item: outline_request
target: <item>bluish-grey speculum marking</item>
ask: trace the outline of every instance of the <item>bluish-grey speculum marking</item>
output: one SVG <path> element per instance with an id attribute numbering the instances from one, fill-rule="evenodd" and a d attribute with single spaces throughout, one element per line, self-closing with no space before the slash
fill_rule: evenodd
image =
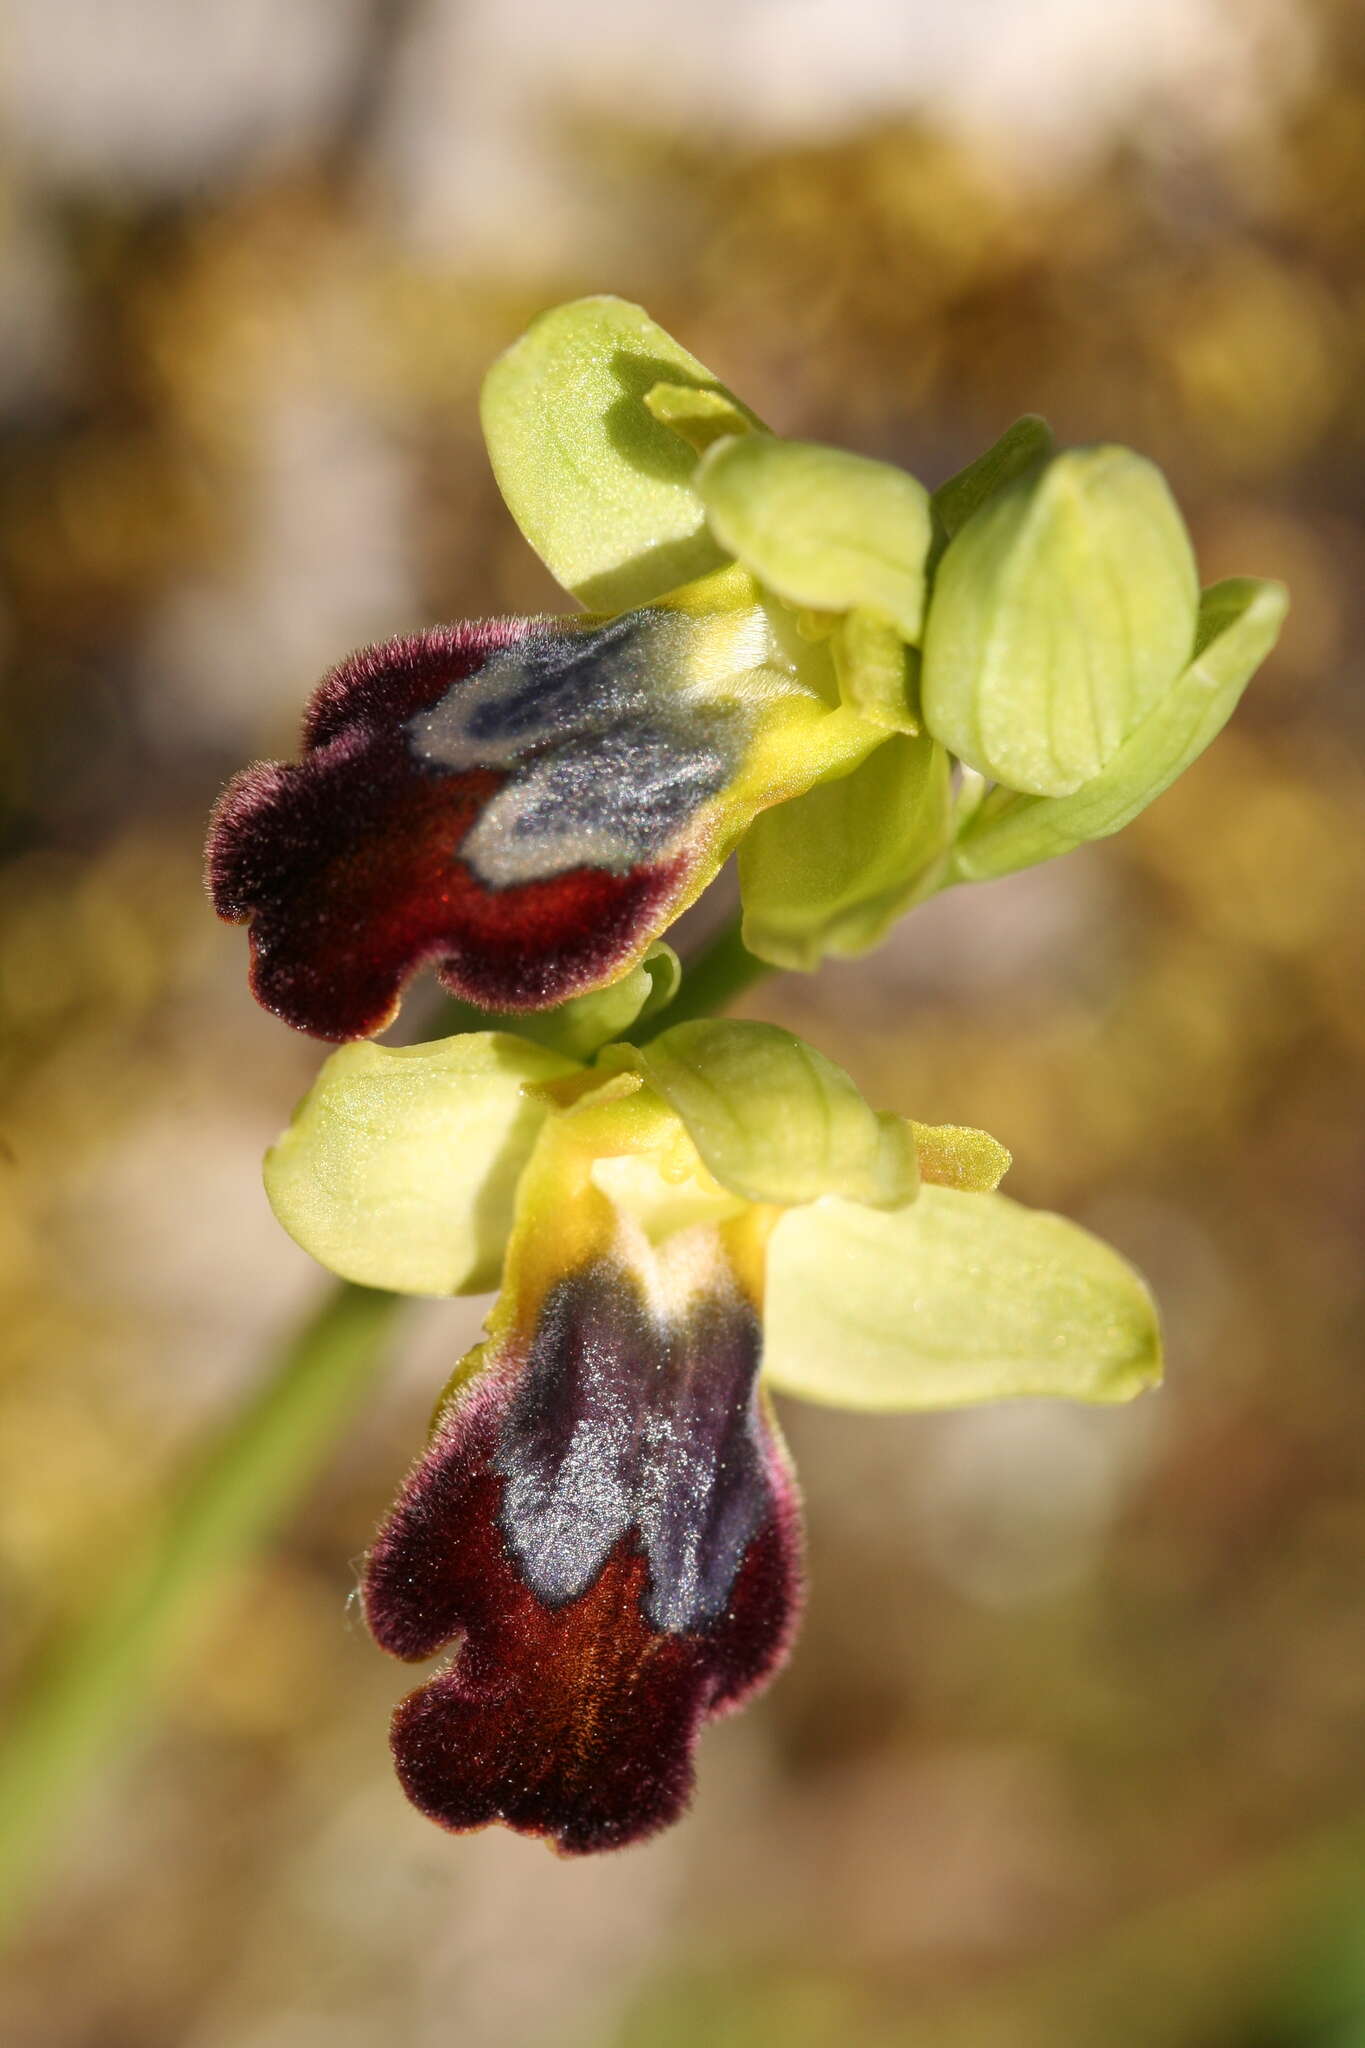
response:
<path id="1" fill-rule="evenodd" d="M 684 675 L 695 623 L 673 613 L 635 612 L 597 628 L 544 631 L 493 654 L 477 674 L 454 684 L 433 708 L 409 720 L 406 731 L 413 758 L 434 771 L 493 768 L 508 773 L 459 852 L 491 888 L 523 884 L 588 864 L 621 872 L 661 857 L 699 807 L 731 780 L 745 740 L 739 712 L 697 702 L 661 686 L 661 678 Z"/>
<path id="2" fill-rule="evenodd" d="M 646 660 L 666 659 L 675 650 L 666 643 L 677 638 L 678 620 L 657 621 L 637 611 L 594 630 L 547 633 L 493 657 L 477 678 L 476 699 L 465 711 L 464 732 L 469 743 L 487 747 L 519 749 L 529 741 L 550 736 L 567 727 L 577 731 L 629 715 L 641 715 L 650 708 Z"/>
<path id="3" fill-rule="evenodd" d="M 503 1427 L 493 1466 L 506 1480 L 500 1522 L 531 1590 L 549 1606 L 562 1605 L 587 1591 L 620 1537 L 635 1529 L 650 1564 L 645 1613 L 652 1626 L 673 1633 L 705 1627 L 724 1614 L 746 1548 L 771 1508 L 770 1489 L 758 1435 L 755 1389 L 762 1333 L 752 1309 L 730 1285 L 697 1296 L 667 1324 L 654 1315 L 627 1269 L 604 1258 L 559 1282 L 546 1297 L 523 1376 Z"/>

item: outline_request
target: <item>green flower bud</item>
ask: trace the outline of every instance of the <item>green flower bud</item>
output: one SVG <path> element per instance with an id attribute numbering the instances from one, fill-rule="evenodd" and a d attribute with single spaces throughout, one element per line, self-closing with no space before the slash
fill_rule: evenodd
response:
<path id="1" fill-rule="evenodd" d="M 1200 755 L 1226 723 L 1254 673 L 1275 642 L 1288 607 L 1288 593 L 1280 583 L 1230 578 L 1204 592 L 1193 660 L 1098 776 L 1069 796 L 1044 798 L 995 789 L 967 819 L 955 849 L 950 880 L 982 880 L 1000 876 L 1067 852 L 1083 842 L 1116 833 L 1160 794 Z"/>
<path id="2" fill-rule="evenodd" d="M 1098 775 L 1187 665 L 1194 642 L 1198 593 L 1195 563 L 1183 522 L 1163 478 L 1152 464 L 1122 447 L 1071 450 L 1026 471 L 982 503 L 951 539 L 939 566 L 923 642 L 922 711 L 928 730 L 964 762 L 1011 790 L 1047 796 L 1066 796 Z"/>

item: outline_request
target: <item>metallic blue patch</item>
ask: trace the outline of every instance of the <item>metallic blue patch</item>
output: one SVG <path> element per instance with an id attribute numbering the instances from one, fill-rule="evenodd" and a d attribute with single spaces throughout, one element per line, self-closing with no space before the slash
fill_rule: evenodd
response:
<path id="1" fill-rule="evenodd" d="M 460 852 L 489 887 L 518 885 L 589 865 L 621 873 L 664 856 L 701 805 L 718 795 L 733 777 L 744 747 L 746 722 L 739 710 L 698 703 L 666 686 L 666 678 L 684 677 L 698 625 L 679 614 L 642 611 L 581 631 L 548 630 L 493 654 L 476 675 L 455 682 L 434 707 L 410 719 L 405 728 L 410 753 L 422 766 L 442 773 L 481 767 L 508 772 Z"/>
<path id="2" fill-rule="evenodd" d="M 566 728 L 581 731 L 649 708 L 647 662 L 667 656 L 667 629 L 650 615 L 636 611 L 590 631 L 549 633 L 525 644 L 510 661 L 505 654 L 490 661 L 479 676 L 478 701 L 467 705 L 462 723 L 467 740 L 486 748 L 513 745 L 518 749 Z"/>
<path id="3" fill-rule="evenodd" d="M 668 1324 L 653 1316 L 631 1274 L 605 1258 L 560 1281 L 546 1297 L 526 1367 L 504 1424 L 493 1464 L 505 1481 L 500 1523 L 532 1591 L 548 1606 L 561 1606 L 587 1591 L 621 1535 L 636 1529 L 649 1564 L 649 1588 L 643 1609 L 652 1626 L 673 1634 L 706 1627 L 724 1615 L 746 1547 L 771 1511 L 770 1485 L 759 1443 L 756 1392 L 762 1333 L 753 1310 L 731 1285 L 698 1295 Z"/>

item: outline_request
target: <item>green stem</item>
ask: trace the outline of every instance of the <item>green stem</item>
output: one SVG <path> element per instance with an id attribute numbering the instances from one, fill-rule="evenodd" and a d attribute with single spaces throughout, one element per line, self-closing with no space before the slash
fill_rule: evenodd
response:
<path id="1" fill-rule="evenodd" d="M 321 1464 L 373 1381 L 400 1297 L 346 1284 L 334 1289 L 264 1374 L 260 1388 L 199 1459 L 156 1526 L 95 1607 L 36 1672 L 15 1709 L 0 1765 L 0 1926 L 12 1922 L 59 1843 L 64 1817 L 160 1680 L 209 1625 L 225 1583 L 287 1510 Z"/>

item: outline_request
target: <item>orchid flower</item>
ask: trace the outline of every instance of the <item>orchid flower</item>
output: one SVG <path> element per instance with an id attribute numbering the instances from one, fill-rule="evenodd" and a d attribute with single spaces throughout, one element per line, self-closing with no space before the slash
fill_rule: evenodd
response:
<path id="1" fill-rule="evenodd" d="M 573 1854 L 627 1845 L 676 1820 L 689 1799 L 700 1726 L 748 1701 L 782 1666 L 803 1598 L 799 1497 L 769 1393 L 888 1413 L 1030 1394 L 1122 1401 L 1159 1377 L 1157 1317 L 1142 1282 L 1117 1254 L 1069 1221 L 1023 1208 L 994 1190 L 1010 1156 L 986 1134 L 872 1113 L 845 1072 L 786 1032 L 762 1023 L 701 1020 L 668 1028 L 644 1046 L 608 1045 L 588 1064 L 509 1033 L 476 1032 L 402 1050 L 355 1044 L 334 1053 L 267 1163 L 267 1188 L 284 1227 L 334 1271 L 368 1285 L 437 1295 L 473 1291 L 504 1274 L 485 1340 L 459 1366 L 363 1573 L 364 1610 L 378 1643 L 401 1659 L 427 1659 L 456 1643 L 455 1656 L 397 1707 L 391 1740 L 402 1785 L 420 1810 L 453 1831 L 500 1821 Z"/>
<path id="2" fill-rule="evenodd" d="M 353 655 L 323 680 L 306 714 L 300 762 L 256 764 L 228 786 L 211 829 L 207 872 L 219 914 L 251 925 L 253 988 L 287 1023 L 333 1041 L 373 1035 L 392 1020 L 409 976 L 432 963 L 450 992 L 485 1010 L 524 1014 L 590 993 L 628 974 L 737 848 L 747 947 L 766 962 L 799 969 L 874 946 L 908 905 L 950 882 L 991 877 L 1119 828 L 1209 743 L 1274 639 L 1285 604 L 1281 586 L 1238 579 L 1199 596 L 1190 541 L 1159 471 L 1129 450 L 1054 451 L 1044 423 L 1028 418 L 935 495 L 894 465 L 776 436 L 638 307 L 594 297 L 545 314 L 489 372 L 482 417 L 495 475 L 527 539 L 586 614 L 439 626 Z"/>
<path id="3" fill-rule="evenodd" d="M 944 886 L 1004 874 L 1119 829 L 1209 744 L 1275 638 L 1287 601 L 1280 585 L 1239 578 L 1200 594 L 1190 539 L 1160 472 L 1121 447 L 1056 451 L 1044 422 L 1028 417 L 934 495 L 894 465 L 777 436 L 636 306 L 595 297 L 547 313 L 493 366 L 483 392 L 484 435 L 504 498 L 534 549 L 584 611 L 437 628 L 350 656 L 313 695 L 297 764 L 258 763 L 227 788 L 211 826 L 207 872 L 218 912 L 249 924 L 256 995 L 286 1022 L 329 1040 L 365 1041 L 391 1021 L 410 975 L 428 963 L 463 1005 L 451 1038 L 399 1049 L 350 1042 L 333 1054 L 266 1165 L 267 1192 L 284 1227 L 331 1271 L 368 1287 L 439 1296 L 499 1289 L 482 1342 L 460 1365 L 364 1571 L 364 1611 L 381 1646 L 407 1660 L 453 1653 L 396 1711 L 393 1744 L 401 1781 L 420 1809 L 453 1830 L 499 1820 L 575 1854 L 643 1840 L 686 1806 L 699 1728 L 767 1684 L 788 1652 L 802 1604 L 800 1511 L 769 1392 L 886 1413 L 1037 1394 L 1122 1401 L 1159 1376 L 1157 1316 L 1142 1281 L 1117 1253 L 1068 1221 L 1022 1208 L 996 1190 L 1009 1155 L 984 1133 L 873 1113 L 845 1072 L 773 1025 L 672 1017 L 680 965 L 661 935 L 737 851 L 745 946 L 761 961 L 797 969 L 873 947 L 908 906 Z"/>

